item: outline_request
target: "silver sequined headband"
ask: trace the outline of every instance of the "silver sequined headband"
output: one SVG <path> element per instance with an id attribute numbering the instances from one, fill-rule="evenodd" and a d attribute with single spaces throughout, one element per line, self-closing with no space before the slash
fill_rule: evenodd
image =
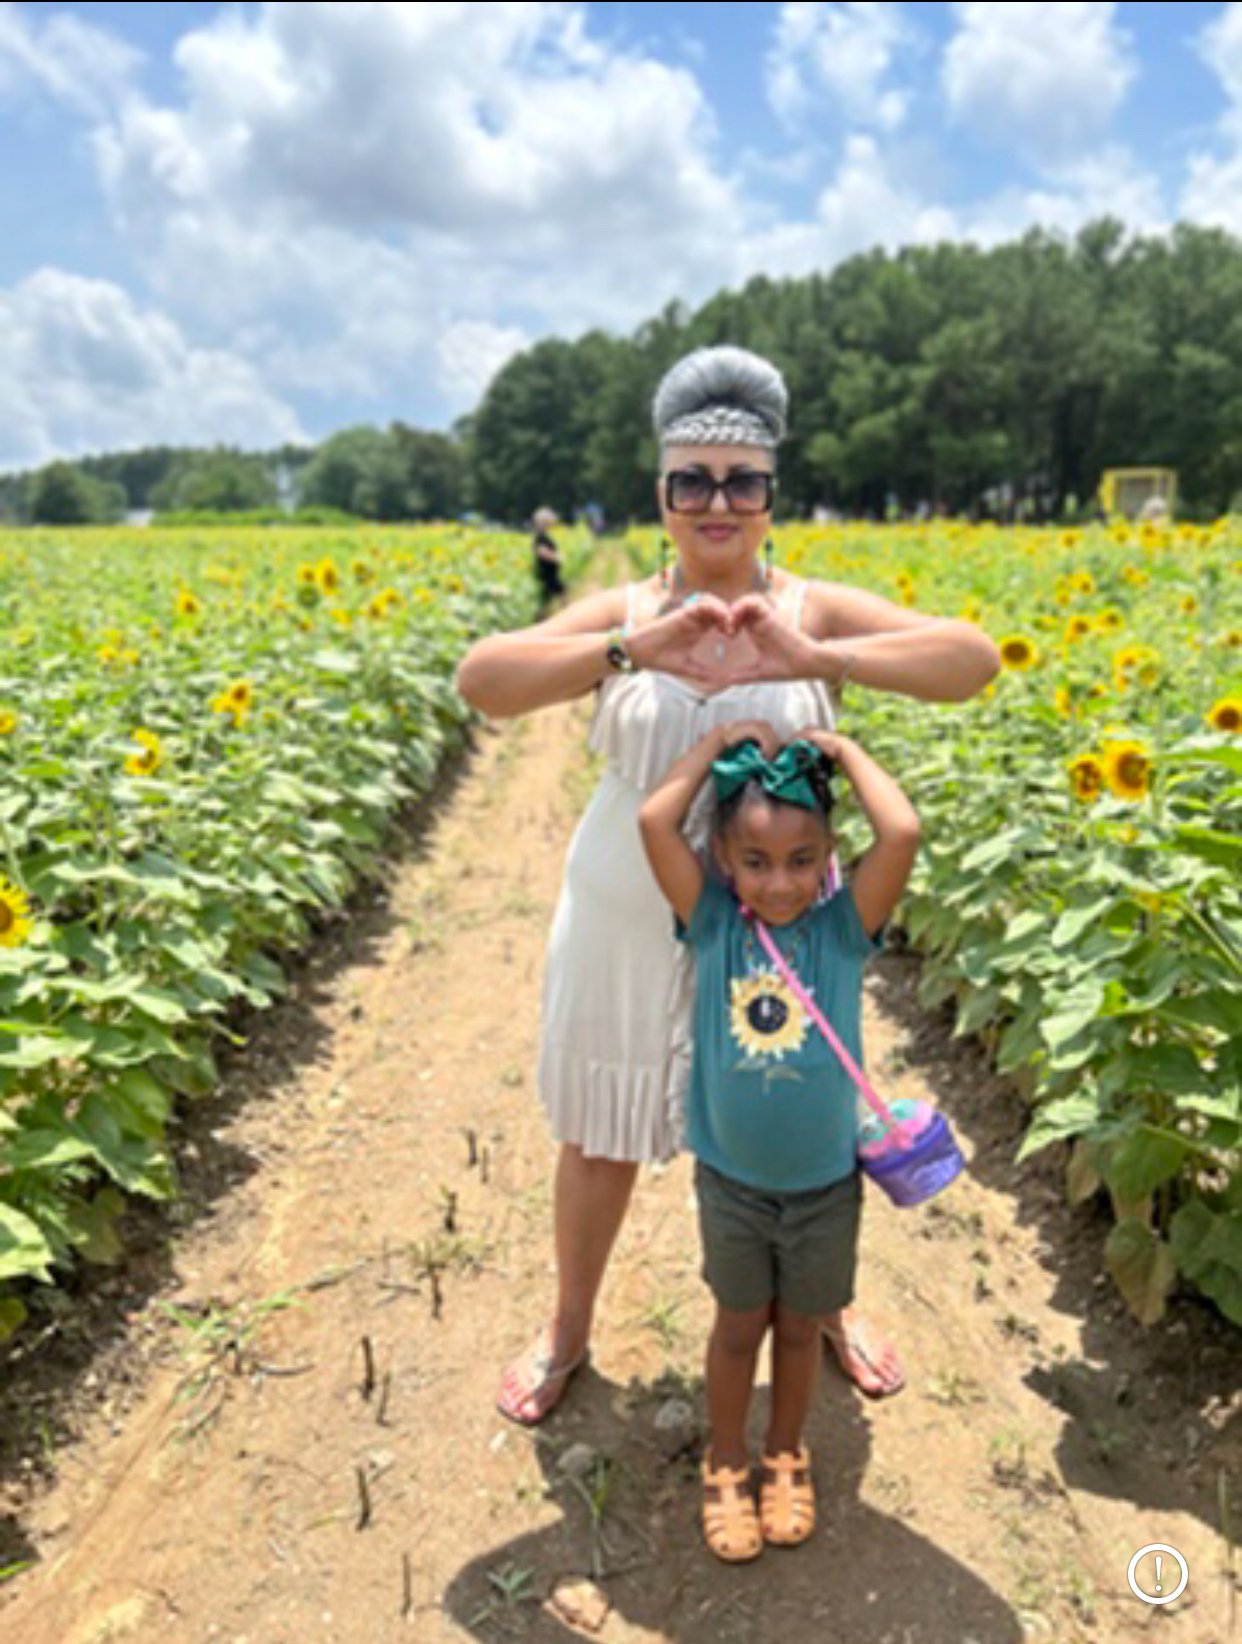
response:
<path id="1" fill-rule="evenodd" d="M 737 407 L 720 405 L 706 408 L 677 420 L 662 430 L 663 444 L 733 444 L 775 449 L 778 442 L 767 423 L 756 414 Z"/>

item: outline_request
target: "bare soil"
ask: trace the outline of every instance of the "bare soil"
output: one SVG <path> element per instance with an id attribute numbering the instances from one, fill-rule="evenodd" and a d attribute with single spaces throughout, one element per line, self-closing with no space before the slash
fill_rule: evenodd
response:
<path id="1" fill-rule="evenodd" d="M 1006 1644 L 1020 1640 L 1223 1644 L 1242 1636 L 1229 1527 L 1242 1523 L 1239 1336 L 1195 1298 L 1180 1298 L 1157 1330 L 1138 1329 L 1101 1276 L 1102 1215 L 1066 1209 L 1056 1154 L 1013 1166 L 1023 1104 L 972 1041 L 952 1039 L 950 1018 L 917 1006 L 918 959 L 894 950 L 873 965 L 867 987 L 868 1062 L 889 1094 L 931 1095 L 951 1114 L 970 1173 L 930 1206 L 900 1211 L 868 1195 L 859 1301 L 899 1344 L 909 1385 L 893 1400 L 865 1401 L 828 1361 L 808 1434 L 816 1465 L 821 1525 L 811 1544 L 730 1569 L 710 1558 L 699 1537 L 695 1441 L 669 1459 L 654 1420 L 671 1396 L 702 1412 L 701 1360 L 711 1308 L 698 1269 L 688 1160 L 643 1175 L 605 1287 L 593 1361 L 541 1431 L 514 1429 L 493 1410 L 499 1369 L 545 1315 L 551 1295 L 550 1188 L 554 1155 L 533 1088 L 542 956 L 567 842 L 594 775 L 584 751 L 584 703 L 483 729 L 429 813 L 413 822 L 383 894 L 361 897 L 325 932 L 280 1009 L 250 1026 L 220 1097 L 194 1106 L 177 1128 L 181 1202 L 129 1216 L 126 1264 L 46 1297 L 0 1364 L 0 1569 L 26 1564 L 0 1588 L 0 1635 L 29 1644 L 173 1640 L 193 1644 L 383 1644 L 389 1640 L 703 1641 L 847 1638 L 865 1644 Z M 1190 1586 L 1169 1608 L 1144 1606 L 1126 1586 L 1131 1555 L 1156 1542 L 1186 1555 Z M 560 1463 L 578 1445 L 585 1473 L 571 1477 Z"/>

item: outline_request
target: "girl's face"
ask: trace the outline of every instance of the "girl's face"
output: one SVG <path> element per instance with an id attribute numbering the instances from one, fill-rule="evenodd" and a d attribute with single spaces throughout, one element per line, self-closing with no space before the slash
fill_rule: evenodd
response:
<path id="1" fill-rule="evenodd" d="M 758 446 L 709 444 L 705 445 L 670 445 L 664 449 L 658 496 L 664 530 L 676 547 L 678 557 L 687 572 L 725 573 L 758 560 L 759 551 L 771 529 L 771 508 L 756 513 L 737 508 L 724 490 L 715 490 L 705 511 L 692 513 L 668 508 L 665 481 L 668 473 L 690 471 L 723 481 L 730 473 L 774 473 L 773 453 Z"/>
<path id="2" fill-rule="evenodd" d="M 763 922 L 776 926 L 787 924 L 814 905 L 819 895 L 834 841 L 822 815 L 799 806 L 767 803 L 752 798 L 745 801 L 730 822 L 724 836 L 716 835 L 713 846 L 718 864 L 732 882 L 738 899 L 749 906 Z"/>

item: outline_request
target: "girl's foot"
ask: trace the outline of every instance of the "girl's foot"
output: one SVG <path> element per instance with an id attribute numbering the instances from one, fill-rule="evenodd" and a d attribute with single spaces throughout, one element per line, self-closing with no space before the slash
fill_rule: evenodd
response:
<path id="1" fill-rule="evenodd" d="M 571 1377 L 590 1357 L 586 1347 L 575 1357 L 557 1366 L 552 1355 L 553 1335 L 550 1327 L 545 1327 L 524 1353 L 505 1368 L 496 1402 L 498 1411 L 510 1419 L 524 1426 L 537 1425 L 558 1403 Z"/>
<path id="2" fill-rule="evenodd" d="M 759 1514 L 763 1539 L 777 1545 L 797 1545 L 809 1537 L 815 1528 L 815 1503 L 810 1471 L 809 1451 L 802 1445 L 797 1452 L 784 1451 L 772 1457 L 765 1453 L 762 1459 L 763 1478 L 760 1489 Z"/>
<path id="3" fill-rule="evenodd" d="M 763 1548 L 763 1538 L 751 1486 L 749 1466 L 734 1469 L 723 1466 L 713 1469 L 709 1452 L 702 1460 L 703 1499 L 702 1512 L 703 1529 L 709 1549 L 720 1559 L 727 1562 L 744 1562 L 759 1556 Z"/>
<path id="4" fill-rule="evenodd" d="M 825 1320 L 823 1329 L 844 1374 L 868 1397 L 878 1398 L 895 1394 L 905 1385 L 903 1372 L 893 1346 L 852 1309 L 844 1309 Z"/>

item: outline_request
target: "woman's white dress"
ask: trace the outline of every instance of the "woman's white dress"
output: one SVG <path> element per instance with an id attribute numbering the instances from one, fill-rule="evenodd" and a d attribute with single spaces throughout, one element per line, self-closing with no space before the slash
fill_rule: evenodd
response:
<path id="1" fill-rule="evenodd" d="M 600 687 L 588 745 L 606 758 L 606 768 L 572 839 L 546 953 L 538 1085 L 554 1138 L 579 1144 L 586 1155 L 645 1162 L 668 1160 L 682 1145 L 682 1104 L 690 1070 L 693 972 L 688 950 L 674 938 L 673 912 L 650 871 L 636 819 L 642 801 L 671 765 L 714 726 L 744 718 L 766 719 L 783 739 L 810 725 L 834 728 L 830 690 L 819 681 L 764 682 L 734 686 L 706 697 L 674 674 L 646 670 L 609 677 Z M 777 609 L 793 626 L 800 626 L 806 582 L 790 578 Z M 688 820 L 686 832 L 695 845 L 705 844 L 711 794 L 705 793 Z M 632 625 L 635 585 L 627 590 L 628 627 Z"/>

